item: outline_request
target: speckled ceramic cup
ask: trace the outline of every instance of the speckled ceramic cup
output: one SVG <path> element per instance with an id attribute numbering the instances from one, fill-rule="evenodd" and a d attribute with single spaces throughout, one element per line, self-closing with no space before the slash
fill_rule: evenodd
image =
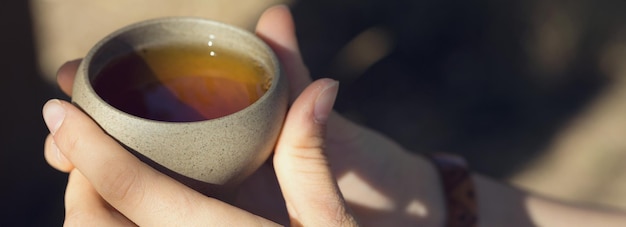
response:
<path id="1" fill-rule="evenodd" d="M 261 40 L 247 31 L 217 22 L 195 18 L 164 18 L 137 23 L 121 29 L 104 38 L 90 50 L 80 65 L 74 85 L 72 101 L 91 117 L 110 135 L 150 165 L 188 184 L 204 183 L 221 186 L 235 185 L 255 171 L 269 156 L 275 144 L 285 116 L 287 105 L 287 95 L 286 79 L 281 74 L 278 61 L 271 49 Z M 168 122 L 145 119 L 123 112 L 104 101 L 94 90 L 92 83 L 97 75 L 111 60 L 148 45 L 159 43 L 181 44 L 206 46 L 209 41 L 213 45 L 249 56 L 261 66 L 271 77 L 271 84 L 267 91 L 255 102 L 244 109 L 226 116 L 209 120 L 190 122 Z"/>

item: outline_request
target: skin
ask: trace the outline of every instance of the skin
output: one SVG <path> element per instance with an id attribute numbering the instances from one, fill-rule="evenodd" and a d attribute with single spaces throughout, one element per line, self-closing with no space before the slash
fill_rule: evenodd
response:
<path id="1" fill-rule="evenodd" d="M 49 164 L 58 170 L 69 173 L 65 202 L 66 210 L 65 224 L 69 226 L 95 225 L 152 226 L 157 225 L 210 226 L 272 226 L 277 224 L 299 226 L 344 226 L 369 225 L 401 226 L 405 225 L 440 226 L 443 220 L 442 196 L 436 172 L 427 161 L 411 154 L 394 142 L 379 134 L 349 121 L 331 110 L 338 88 L 338 83 L 327 78 L 312 82 L 300 55 L 290 12 L 284 5 L 269 8 L 261 17 L 256 28 L 257 35 L 266 41 L 279 57 L 289 82 L 291 105 L 272 158 L 240 186 L 238 196 L 232 205 L 201 194 L 154 170 L 133 156 L 107 135 L 85 114 L 68 102 L 51 99 L 43 108 L 44 119 L 51 133 L 46 140 L 44 155 Z M 71 88 L 80 60 L 65 63 L 57 72 L 58 84 L 65 93 L 71 96 Z"/>
<path id="2" fill-rule="evenodd" d="M 156 171 L 137 159 L 106 134 L 87 116 L 66 101 L 50 100 L 43 108 L 44 119 L 51 133 L 46 140 L 44 155 L 50 166 L 70 174 L 65 197 L 66 226 L 261 226 L 287 225 L 300 226 L 443 226 L 446 218 L 438 174 L 432 165 L 420 156 L 414 155 L 382 135 L 352 123 L 331 110 L 338 88 L 336 80 L 324 79 L 312 82 L 298 50 L 291 14 L 285 6 L 269 8 L 261 17 L 257 26 L 257 33 L 277 54 L 289 81 L 291 105 L 272 158 L 240 186 L 233 205 L 203 195 Z M 620 211 L 578 204 L 568 204 L 534 195 L 496 182 L 478 174 L 472 175 L 476 193 L 480 226 L 626 226 L 626 214 Z M 80 60 L 65 63 L 58 71 L 58 84 L 65 93 L 71 96 L 71 88 Z"/>

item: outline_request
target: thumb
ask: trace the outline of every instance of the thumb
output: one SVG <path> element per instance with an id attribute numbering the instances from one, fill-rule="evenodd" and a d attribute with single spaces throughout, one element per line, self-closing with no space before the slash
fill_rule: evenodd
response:
<path id="1" fill-rule="evenodd" d="M 274 160 L 275 171 L 284 197 L 291 220 L 293 226 L 352 226 L 357 224 L 347 209 L 344 200 L 329 167 L 329 163 L 324 151 L 326 123 L 338 91 L 338 82 L 328 79 L 321 79 L 308 86 L 295 101 L 289 111 L 279 140 L 277 144 Z"/>
<path id="2" fill-rule="evenodd" d="M 108 213 L 109 216 L 100 217 L 84 210 L 92 208 L 107 209 L 114 208 L 138 226 L 270 226 L 274 224 L 269 221 L 220 201 L 203 195 L 189 188 L 152 168 L 134 156 L 126 150 L 115 140 L 107 134 L 87 115 L 77 107 L 67 102 L 55 100 L 48 102 L 43 109 L 43 116 L 58 149 L 79 171 L 103 200 L 94 200 L 75 201 L 66 203 L 68 217 L 73 218 L 84 216 L 93 219 L 115 217 L 115 213 Z M 85 190 L 85 185 L 72 184 L 67 186 L 73 190 L 68 190 L 68 197 L 75 196 Z"/>

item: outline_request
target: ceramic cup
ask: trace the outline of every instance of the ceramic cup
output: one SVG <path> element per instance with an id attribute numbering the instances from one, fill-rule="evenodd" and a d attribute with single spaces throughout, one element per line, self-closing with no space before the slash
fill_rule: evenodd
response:
<path id="1" fill-rule="evenodd" d="M 107 36 L 90 50 L 80 65 L 73 87 L 73 102 L 96 121 L 105 131 L 141 159 L 152 166 L 188 185 L 212 185 L 223 186 L 236 185 L 256 170 L 270 155 L 275 144 L 285 116 L 288 99 L 286 79 L 281 73 L 278 61 L 271 49 L 256 36 L 246 31 L 226 24 L 198 18 L 165 18 L 142 22 L 125 27 Z M 212 45 L 249 56 L 261 66 L 271 77 L 271 84 L 267 91 L 255 102 L 240 111 L 214 119 L 191 122 L 169 122 L 146 119 L 129 114 L 114 107 L 105 101 L 95 92 L 92 83 L 97 75 L 111 60 L 154 43 L 187 44 L 205 46 L 210 40 Z"/>

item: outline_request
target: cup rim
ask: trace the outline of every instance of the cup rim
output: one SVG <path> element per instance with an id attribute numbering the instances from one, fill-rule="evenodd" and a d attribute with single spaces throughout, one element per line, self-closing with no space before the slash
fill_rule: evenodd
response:
<path id="1" fill-rule="evenodd" d="M 247 30 L 236 26 L 213 20 L 199 17 L 176 16 L 174 17 L 166 17 L 151 19 L 130 24 L 115 31 L 106 36 L 95 44 L 88 52 L 81 62 L 79 69 L 83 73 L 77 73 L 78 76 L 82 76 L 86 85 L 87 91 L 99 102 L 112 111 L 129 118 L 157 124 L 174 125 L 190 125 L 201 124 L 219 121 L 227 121 L 232 118 L 240 118 L 264 103 L 268 100 L 270 95 L 276 92 L 279 85 L 278 81 L 283 79 L 282 71 L 280 63 L 276 55 L 270 46 L 258 36 Z M 249 42 L 254 42 L 262 48 L 269 56 L 271 65 L 269 68 L 273 68 L 275 73 L 270 73 L 272 78 L 272 82 L 269 88 L 256 101 L 242 109 L 233 113 L 220 117 L 197 121 L 164 121 L 145 118 L 128 113 L 108 103 L 97 93 L 93 87 L 89 71 L 91 63 L 95 55 L 99 53 L 102 48 L 113 39 L 127 32 L 147 26 L 164 23 L 178 23 L 176 22 L 208 24 L 210 26 L 216 26 L 222 29 L 226 29 L 245 37 Z"/>

